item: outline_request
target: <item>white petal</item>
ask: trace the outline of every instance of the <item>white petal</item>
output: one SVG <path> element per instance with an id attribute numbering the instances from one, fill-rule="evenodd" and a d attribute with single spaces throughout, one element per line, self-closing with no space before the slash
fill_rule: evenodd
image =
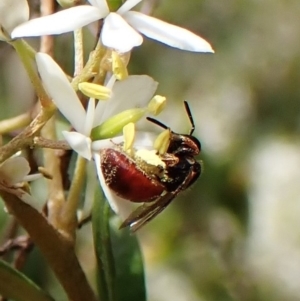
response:
<path id="1" fill-rule="evenodd" d="M 83 134 L 87 135 L 85 136 L 90 136 L 91 131 L 93 127 L 94 118 L 95 112 L 95 99 L 91 98 L 88 103 L 87 111 L 86 113 L 86 117 Z"/>
<path id="2" fill-rule="evenodd" d="M 24 178 L 30 171 L 30 167 L 28 161 L 23 157 L 12 157 L 4 161 L 0 166 L 0 181 L 3 182 L 7 183 L 9 185 L 13 185 L 17 183 L 22 182 Z"/>
<path id="3" fill-rule="evenodd" d="M 128 217 L 131 212 L 131 205 L 129 201 L 121 198 L 114 193 L 107 185 L 104 178 L 101 167 L 101 161 L 100 154 L 98 153 L 94 153 L 96 154 L 93 154 L 95 162 L 98 178 L 106 198 L 112 210 L 124 220 Z"/>
<path id="4" fill-rule="evenodd" d="M 117 80 L 114 74 L 106 81 L 105 86 L 105 87 L 109 88 L 111 91 L 114 85 Z"/>
<path id="5" fill-rule="evenodd" d="M 108 15 L 110 11 L 109 12 L 109 8 L 107 4 L 106 0 L 88 0 L 89 3 L 94 6 L 101 10 L 106 15 Z"/>
<path id="6" fill-rule="evenodd" d="M 107 12 L 103 12 L 96 7 L 92 6 L 85 5 L 81 5 L 67 9 L 51 15 L 39 18 L 34 19 L 24 23 L 16 27 L 12 32 L 11 37 L 13 38 L 35 36 L 50 35 L 66 33 L 82 27 L 97 20 L 104 18 L 107 14 Z"/>
<path id="7" fill-rule="evenodd" d="M 28 5 L 27 0 L 1 0 L 0 3 L 0 25 L 9 33 L 18 25 L 26 21 L 28 21 L 29 17 L 29 9 Z"/>
<path id="8" fill-rule="evenodd" d="M 166 44 L 170 46 L 185 50 L 196 52 L 214 52 L 209 43 L 200 37 L 193 33 L 185 29 L 146 15 L 138 12 L 129 11 L 123 15 L 124 19 L 134 28 L 140 32 L 148 37 Z"/>
<path id="9" fill-rule="evenodd" d="M 138 107 L 145 107 L 147 103 L 152 97 L 156 90 L 158 85 L 152 78 L 146 75 L 133 75 L 124 80 L 116 82 L 113 87 L 112 91 L 112 95 L 111 99 L 105 102 L 98 102 L 96 109 L 94 126 L 98 125 L 109 117 L 114 115 L 127 109 Z"/>
<path id="10" fill-rule="evenodd" d="M 84 200 L 83 208 L 82 209 L 80 217 L 79 215 L 79 220 L 82 220 L 90 216 L 94 200 L 95 190 L 97 184 L 98 186 L 98 183 L 95 172 L 95 166 L 94 162 L 90 161 L 88 163 L 87 161 L 86 172 L 87 176 L 86 180 L 86 184 Z"/>
<path id="11" fill-rule="evenodd" d="M 127 0 L 117 11 L 118 14 L 122 14 L 128 11 L 142 1 L 143 0 Z"/>
<path id="12" fill-rule="evenodd" d="M 81 156 L 88 160 L 92 159 L 91 158 L 91 143 L 92 143 L 90 138 L 86 136 L 76 132 L 71 132 L 63 131 L 62 133 L 64 137 L 72 149 L 78 153 Z"/>
<path id="13" fill-rule="evenodd" d="M 102 118 L 103 112 L 105 112 L 107 106 L 111 105 L 112 104 L 108 101 L 98 101 L 97 105 L 96 106 L 94 118 L 93 123 L 93 127 L 94 127 L 98 125 L 102 122 Z M 112 90 L 114 85 L 116 82 L 116 78 L 113 74 L 106 83 L 105 86 L 106 87 Z"/>
<path id="14" fill-rule="evenodd" d="M 130 51 L 133 47 L 138 46 L 142 44 L 143 40 L 142 36 L 131 27 L 127 23 L 121 16 L 115 13 L 111 13 L 105 18 L 103 28 L 101 35 L 101 39 L 104 45 L 110 48 L 112 48 L 124 53 Z"/>
<path id="15" fill-rule="evenodd" d="M 70 122 L 75 129 L 79 132 L 83 132 L 86 116 L 86 112 L 72 87 L 64 73 L 61 69 L 59 65 L 48 55 L 43 53 L 36 53 L 36 59 L 38 70 L 43 82 L 44 87 L 50 96 L 52 97 L 53 101 L 60 111 Z"/>
<path id="16" fill-rule="evenodd" d="M 125 140 L 123 136 L 119 136 L 112 139 L 108 139 L 96 141 L 92 142 L 93 155 L 100 184 L 112 210 L 117 214 L 124 220 L 128 217 L 132 210 L 132 205 L 129 201 L 122 198 L 116 195 L 107 185 L 104 178 L 101 167 L 101 161 L 100 150 L 106 148 L 114 147 L 115 144 L 121 143 Z M 137 149 L 142 149 L 146 148 L 149 149 L 153 149 L 153 143 L 157 135 L 153 133 L 147 132 L 136 132 L 134 147 Z"/>
<path id="17" fill-rule="evenodd" d="M 120 111 L 132 107 L 142 107 L 146 106 L 148 101 L 151 99 L 158 87 L 158 83 L 154 79 L 147 75 L 133 75 L 124 80 L 116 82 L 113 88 L 112 93 L 113 94 L 110 100 L 115 104 L 115 102 L 119 102 L 118 109 L 120 108 Z"/>

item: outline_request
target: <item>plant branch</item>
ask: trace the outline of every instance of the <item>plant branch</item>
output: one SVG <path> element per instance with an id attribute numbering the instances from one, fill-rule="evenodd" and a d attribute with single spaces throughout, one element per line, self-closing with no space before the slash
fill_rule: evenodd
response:
<path id="1" fill-rule="evenodd" d="M 51 118 L 55 111 L 55 107 L 52 103 L 52 105 L 46 108 L 41 110 L 35 119 L 31 122 L 29 126 L 25 128 L 22 132 L 15 137 L 7 144 L 0 148 L 0 163 L 4 161 L 10 157 L 18 151 L 24 148 L 33 144 L 33 139 L 34 135 L 38 134 L 38 133 L 48 120 Z"/>
<path id="2" fill-rule="evenodd" d="M 63 140 L 53 140 L 38 136 L 39 137 L 34 137 L 32 146 L 37 147 L 54 149 L 69 150 L 71 150 L 71 148 L 67 142 Z"/>
<path id="3" fill-rule="evenodd" d="M 75 168 L 72 183 L 69 192 L 68 196 L 67 201 L 62 209 L 60 217 L 61 217 L 60 223 L 61 223 L 60 229 L 62 229 L 74 238 L 75 237 L 75 233 L 77 226 L 77 213 L 78 205 L 80 198 L 80 194 L 84 183 L 86 172 L 86 159 L 80 156 L 78 156 Z"/>
<path id="4" fill-rule="evenodd" d="M 71 83 L 73 87 L 77 92 L 78 89 L 78 84 L 82 82 L 86 82 L 87 81 L 98 73 L 99 69 L 100 63 L 106 51 L 106 47 L 104 47 L 101 43 L 99 38 L 98 42 L 96 47 L 94 51 L 92 52 L 91 53 L 88 61 L 82 70 L 82 72 L 75 77 L 74 78 Z"/>
<path id="5" fill-rule="evenodd" d="M 10 213 L 13 214 L 28 233 L 34 242 L 39 248 L 65 290 L 70 300 L 75 301 L 82 301 L 86 300 L 93 301 L 97 301 L 93 291 L 88 283 L 85 275 L 79 263 L 75 253 L 73 243 L 67 240 L 53 227 L 48 222 L 45 217 L 32 207 L 18 199 L 16 196 L 4 191 L 0 191 L 1 195 Z"/>

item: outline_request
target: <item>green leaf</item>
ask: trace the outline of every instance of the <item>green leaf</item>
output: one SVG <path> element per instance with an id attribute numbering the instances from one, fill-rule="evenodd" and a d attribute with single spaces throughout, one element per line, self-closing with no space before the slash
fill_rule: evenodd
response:
<path id="1" fill-rule="evenodd" d="M 146 294 L 144 274 L 142 255 L 136 235 L 133 235 L 128 228 L 119 230 L 120 222 L 116 216 L 110 220 L 110 209 L 108 204 L 99 188 L 95 195 L 94 204 L 92 214 L 92 220 L 94 240 L 95 249 L 98 267 L 98 287 L 100 299 L 110 301 L 128 301 L 137 300 L 142 301 L 146 300 Z"/>
<path id="2" fill-rule="evenodd" d="M 18 301 L 51 301 L 55 300 L 51 297 L 34 283 L 33 281 L 28 278 L 23 274 L 9 265 L 7 262 L 0 260 L 0 295 L 6 298 L 11 299 Z"/>
<path id="3" fill-rule="evenodd" d="M 142 301 L 146 300 L 146 293 L 144 272 L 143 259 L 137 236 L 131 233 L 128 227 L 121 230 L 119 229 L 120 223 L 119 218 L 115 217 L 111 219 L 111 235 L 112 247 L 115 260 L 116 272 L 116 289 L 117 301 L 128 301 L 137 300 Z"/>
<path id="4" fill-rule="evenodd" d="M 98 292 L 101 300 L 110 301 L 115 301 L 115 270 L 114 261 L 111 244 L 110 238 L 109 223 L 110 209 L 108 204 L 105 199 L 99 185 L 97 185 L 92 213 L 92 223 L 94 240 L 94 244 L 97 262 L 98 269 L 97 270 L 97 276 Z"/>

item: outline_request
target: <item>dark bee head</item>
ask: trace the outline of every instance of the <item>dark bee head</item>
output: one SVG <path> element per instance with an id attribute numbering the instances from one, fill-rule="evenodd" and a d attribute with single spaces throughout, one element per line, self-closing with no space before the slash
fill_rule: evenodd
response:
<path id="1" fill-rule="evenodd" d="M 190 135 L 179 134 L 172 132 L 171 137 L 171 139 L 169 147 L 167 151 L 168 153 L 172 153 L 178 155 L 180 155 L 195 156 L 199 154 L 201 150 L 201 144 L 199 140 L 195 137 Z"/>
<path id="2" fill-rule="evenodd" d="M 171 153 L 173 154 L 180 155 L 195 156 L 199 154 L 201 150 L 201 144 L 199 140 L 195 137 L 192 135 L 195 129 L 195 126 L 193 118 L 188 104 L 185 100 L 184 102 L 185 108 L 186 111 L 192 126 L 189 134 L 181 134 L 173 132 L 171 132 L 170 144 L 167 153 Z M 165 129 L 170 129 L 166 125 L 155 119 L 148 117 L 146 119 Z"/>

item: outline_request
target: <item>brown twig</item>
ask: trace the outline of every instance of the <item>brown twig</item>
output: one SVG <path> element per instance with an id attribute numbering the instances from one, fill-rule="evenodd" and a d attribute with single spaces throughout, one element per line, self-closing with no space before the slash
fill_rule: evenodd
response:
<path id="1" fill-rule="evenodd" d="M 28 233 L 34 242 L 39 248 L 65 290 L 70 300 L 75 301 L 81 301 L 86 300 L 93 301 L 97 300 L 93 292 L 88 283 L 85 275 L 81 268 L 75 253 L 73 242 L 69 241 L 54 228 L 48 222 L 45 217 L 32 207 L 21 201 L 16 196 L 4 191 L 1 191 L 1 195 L 10 213 L 13 214 Z"/>
<path id="2" fill-rule="evenodd" d="M 41 129 L 54 113 L 55 111 L 55 105 L 47 107 L 47 109 L 42 109 L 34 120 L 30 124 L 29 126 L 25 128 L 22 132 L 15 137 L 7 144 L 0 148 L 0 163 L 4 161 L 10 157 L 18 151 L 28 146 L 32 145 L 33 141 L 33 137 L 38 134 Z"/>
<path id="3" fill-rule="evenodd" d="M 59 228 L 60 222 L 60 214 L 62 206 L 65 202 L 62 176 L 60 172 L 60 160 L 53 149 L 43 149 L 44 161 L 45 167 L 53 177 L 53 179 L 47 181 L 48 191 L 48 199 L 47 203 L 48 211 L 48 217 L 49 221 L 54 227 Z M 43 128 L 41 132 L 42 136 L 47 139 L 55 141 L 57 139 L 56 135 L 55 120 L 53 116 Z M 52 36 L 43 36 L 41 39 L 40 51 L 48 54 L 53 56 L 54 41 Z M 54 12 L 54 0 L 41 0 L 41 15 L 44 16 L 48 15 Z"/>
<path id="4" fill-rule="evenodd" d="M 56 141 L 52 140 L 39 136 L 38 137 L 34 137 L 32 146 L 35 146 L 43 148 L 57 149 L 66 150 L 71 150 L 71 148 L 69 145 L 66 141 Z"/>
<path id="5" fill-rule="evenodd" d="M 30 237 L 26 235 L 22 235 L 12 239 L 7 240 L 4 245 L 0 247 L 0 256 L 3 256 L 7 254 L 12 251 L 18 251 L 15 258 L 14 263 L 14 267 L 19 270 L 23 267 L 28 255 L 33 248 L 34 245 Z"/>
<path id="6" fill-rule="evenodd" d="M 14 267 L 19 270 L 21 270 L 23 267 L 26 261 L 27 257 L 32 250 L 34 246 L 34 245 L 30 237 L 26 235 L 27 236 L 21 236 L 16 238 L 15 241 L 16 245 L 20 244 L 19 245 L 19 250 L 14 261 Z"/>

